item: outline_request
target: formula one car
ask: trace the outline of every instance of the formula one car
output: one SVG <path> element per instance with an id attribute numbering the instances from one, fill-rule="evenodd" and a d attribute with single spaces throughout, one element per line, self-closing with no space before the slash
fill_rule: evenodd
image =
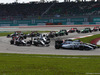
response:
<path id="1" fill-rule="evenodd" d="M 10 34 L 7 35 L 7 38 L 13 37 L 11 38 L 18 36 L 22 36 L 26 39 L 27 38 L 25 34 L 24 34 L 20 31 L 15 31 L 14 33 Z"/>
<path id="2" fill-rule="evenodd" d="M 36 37 L 40 35 L 41 34 L 36 31 L 33 31 L 29 34 L 27 34 L 27 37 Z"/>
<path id="3" fill-rule="evenodd" d="M 78 32 L 79 30 L 76 28 L 70 28 L 72 29 L 68 30 L 68 33 Z"/>
<path id="4" fill-rule="evenodd" d="M 92 30 L 90 28 L 86 28 L 82 30 L 81 29 L 80 33 L 89 33 L 90 32 L 91 34 Z"/>
<path id="5" fill-rule="evenodd" d="M 93 28 L 92 31 L 100 31 L 100 28 L 97 26 Z"/>
<path id="6" fill-rule="evenodd" d="M 60 36 L 68 35 L 68 34 L 67 30 L 63 29 L 57 32 L 56 31 L 52 31 L 47 35 L 51 38 L 52 38 Z"/>
<path id="7" fill-rule="evenodd" d="M 67 49 L 71 49 L 76 50 L 74 49 L 83 50 L 92 50 L 98 47 L 96 45 L 84 43 L 79 40 L 74 40 L 76 41 L 70 40 L 64 40 L 66 41 L 60 40 L 56 40 L 55 43 L 55 49 L 61 49 L 59 48 Z"/>
<path id="8" fill-rule="evenodd" d="M 57 31 L 50 31 L 50 33 L 48 35 L 49 38 L 52 38 L 57 37 L 56 32 Z"/>
<path id="9" fill-rule="evenodd" d="M 44 35 L 41 34 L 40 37 L 35 37 L 33 40 L 33 44 L 36 46 L 49 46 L 50 40 L 48 36 Z"/>
<path id="10" fill-rule="evenodd" d="M 68 35 L 68 32 L 64 29 L 61 30 L 57 32 L 56 31 L 56 36 L 59 36 Z"/>
<path id="11" fill-rule="evenodd" d="M 19 46 L 21 45 L 26 46 L 27 45 L 31 45 L 31 41 L 27 41 L 23 40 L 26 39 L 22 36 L 13 36 L 11 40 L 10 39 L 10 44 L 13 44 Z"/>

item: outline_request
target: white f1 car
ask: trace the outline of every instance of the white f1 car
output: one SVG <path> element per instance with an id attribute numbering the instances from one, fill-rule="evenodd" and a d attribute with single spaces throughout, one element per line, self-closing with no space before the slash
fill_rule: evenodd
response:
<path id="1" fill-rule="evenodd" d="M 85 50 L 92 50 L 99 47 L 95 46 L 97 45 L 91 44 L 84 43 L 79 40 L 71 41 L 73 40 L 64 40 L 66 41 L 60 40 L 56 40 L 55 43 L 55 49 L 61 49 L 59 48 L 68 49 L 72 49 Z"/>
<path id="2" fill-rule="evenodd" d="M 23 45 L 23 46 L 30 45 L 31 45 L 31 41 L 27 41 L 23 40 L 26 39 L 24 37 L 20 35 L 21 36 L 13 36 L 11 40 L 10 39 L 10 44 L 13 44 L 18 46 Z"/>
<path id="3" fill-rule="evenodd" d="M 41 33 L 40 37 L 35 37 L 33 40 L 33 44 L 36 46 L 41 46 L 39 45 L 44 46 L 49 46 L 50 40 L 47 35 L 42 35 Z"/>

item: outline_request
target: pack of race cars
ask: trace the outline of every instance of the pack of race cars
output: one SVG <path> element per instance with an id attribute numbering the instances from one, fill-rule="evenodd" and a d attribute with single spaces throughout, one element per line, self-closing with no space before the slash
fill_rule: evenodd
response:
<path id="1" fill-rule="evenodd" d="M 50 40 L 47 35 L 46 37 L 46 34 L 43 34 L 32 32 L 29 34 L 23 34 L 22 32 L 16 31 L 15 33 L 8 35 L 7 34 L 7 38 L 11 38 L 9 37 L 13 38 L 10 40 L 10 44 L 13 44 L 18 46 L 22 45 L 25 46 L 29 46 L 33 44 L 33 45 L 38 46 L 40 45 L 45 46 L 49 46 Z M 27 38 L 30 40 L 25 40 Z"/>
<path id="2" fill-rule="evenodd" d="M 92 29 L 88 28 L 82 29 L 84 30 L 79 30 L 76 28 L 72 28 L 69 30 L 67 30 L 63 29 L 57 32 L 56 31 L 52 31 L 48 33 L 40 33 L 36 31 L 32 31 L 31 33 L 27 34 L 22 33 L 21 31 L 17 31 L 12 34 L 8 34 L 7 37 L 8 38 L 13 38 L 10 40 L 10 44 L 20 46 L 28 46 L 32 45 L 37 46 L 49 46 L 50 44 L 50 40 L 51 42 L 50 38 L 52 38 L 60 36 L 68 35 L 70 33 L 75 33 L 73 32 L 82 33 L 86 33 L 90 32 L 90 33 L 94 31 L 100 31 L 100 28 L 99 27 L 95 27 Z M 67 49 L 71 49 L 76 50 L 74 49 L 83 50 L 92 50 L 97 48 L 99 47 L 93 44 L 84 43 L 79 40 L 74 40 L 76 41 L 70 40 L 65 40 L 59 39 L 61 40 L 56 40 L 55 43 L 55 49 L 61 49 L 59 48 Z"/>
<path id="3" fill-rule="evenodd" d="M 97 26 L 93 28 L 92 29 L 87 27 L 88 28 L 81 29 L 83 30 L 79 30 L 76 28 L 71 28 L 69 31 L 68 29 L 68 33 L 74 33 L 72 32 L 83 33 L 90 33 L 88 32 L 92 33 L 90 32 L 100 31 L 100 28 Z"/>

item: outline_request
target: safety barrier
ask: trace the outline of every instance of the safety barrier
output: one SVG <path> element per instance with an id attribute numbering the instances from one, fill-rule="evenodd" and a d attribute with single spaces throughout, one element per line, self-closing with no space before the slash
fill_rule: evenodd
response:
<path id="1" fill-rule="evenodd" d="M 95 18 L 94 17 L 93 22 L 88 22 L 87 18 L 67 18 L 65 19 L 40 19 L 26 20 L 1 20 L 0 22 L 0 26 L 37 26 L 50 25 L 100 25 L 100 21 L 99 20 L 100 18 Z"/>

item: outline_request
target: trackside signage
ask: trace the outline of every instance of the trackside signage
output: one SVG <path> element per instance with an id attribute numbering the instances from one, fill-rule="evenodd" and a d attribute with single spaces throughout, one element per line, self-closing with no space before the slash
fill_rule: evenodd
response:
<path id="1" fill-rule="evenodd" d="M 53 19 L 53 22 L 67 22 L 67 19 Z"/>
<path id="2" fill-rule="evenodd" d="M 31 22 L 31 20 L 17 20 L 17 24 L 30 24 Z"/>
<path id="3" fill-rule="evenodd" d="M 12 21 L 0 21 L 0 24 L 12 24 L 14 22 Z"/>
<path id="4" fill-rule="evenodd" d="M 0 24 L 0 26 L 10 26 L 10 24 Z"/>
<path id="5" fill-rule="evenodd" d="M 100 22 L 100 18 L 93 18 L 93 22 Z"/>
<path id="6" fill-rule="evenodd" d="M 48 23 L 49 21 L 49 19 L 35 19 L 35 23 Z"/>
<path id="7" fill-rule="evenodd" d="M 85 18 L 72 18 L 71 17 L 70 22 L 86 22 L 87 19 Z"/>

